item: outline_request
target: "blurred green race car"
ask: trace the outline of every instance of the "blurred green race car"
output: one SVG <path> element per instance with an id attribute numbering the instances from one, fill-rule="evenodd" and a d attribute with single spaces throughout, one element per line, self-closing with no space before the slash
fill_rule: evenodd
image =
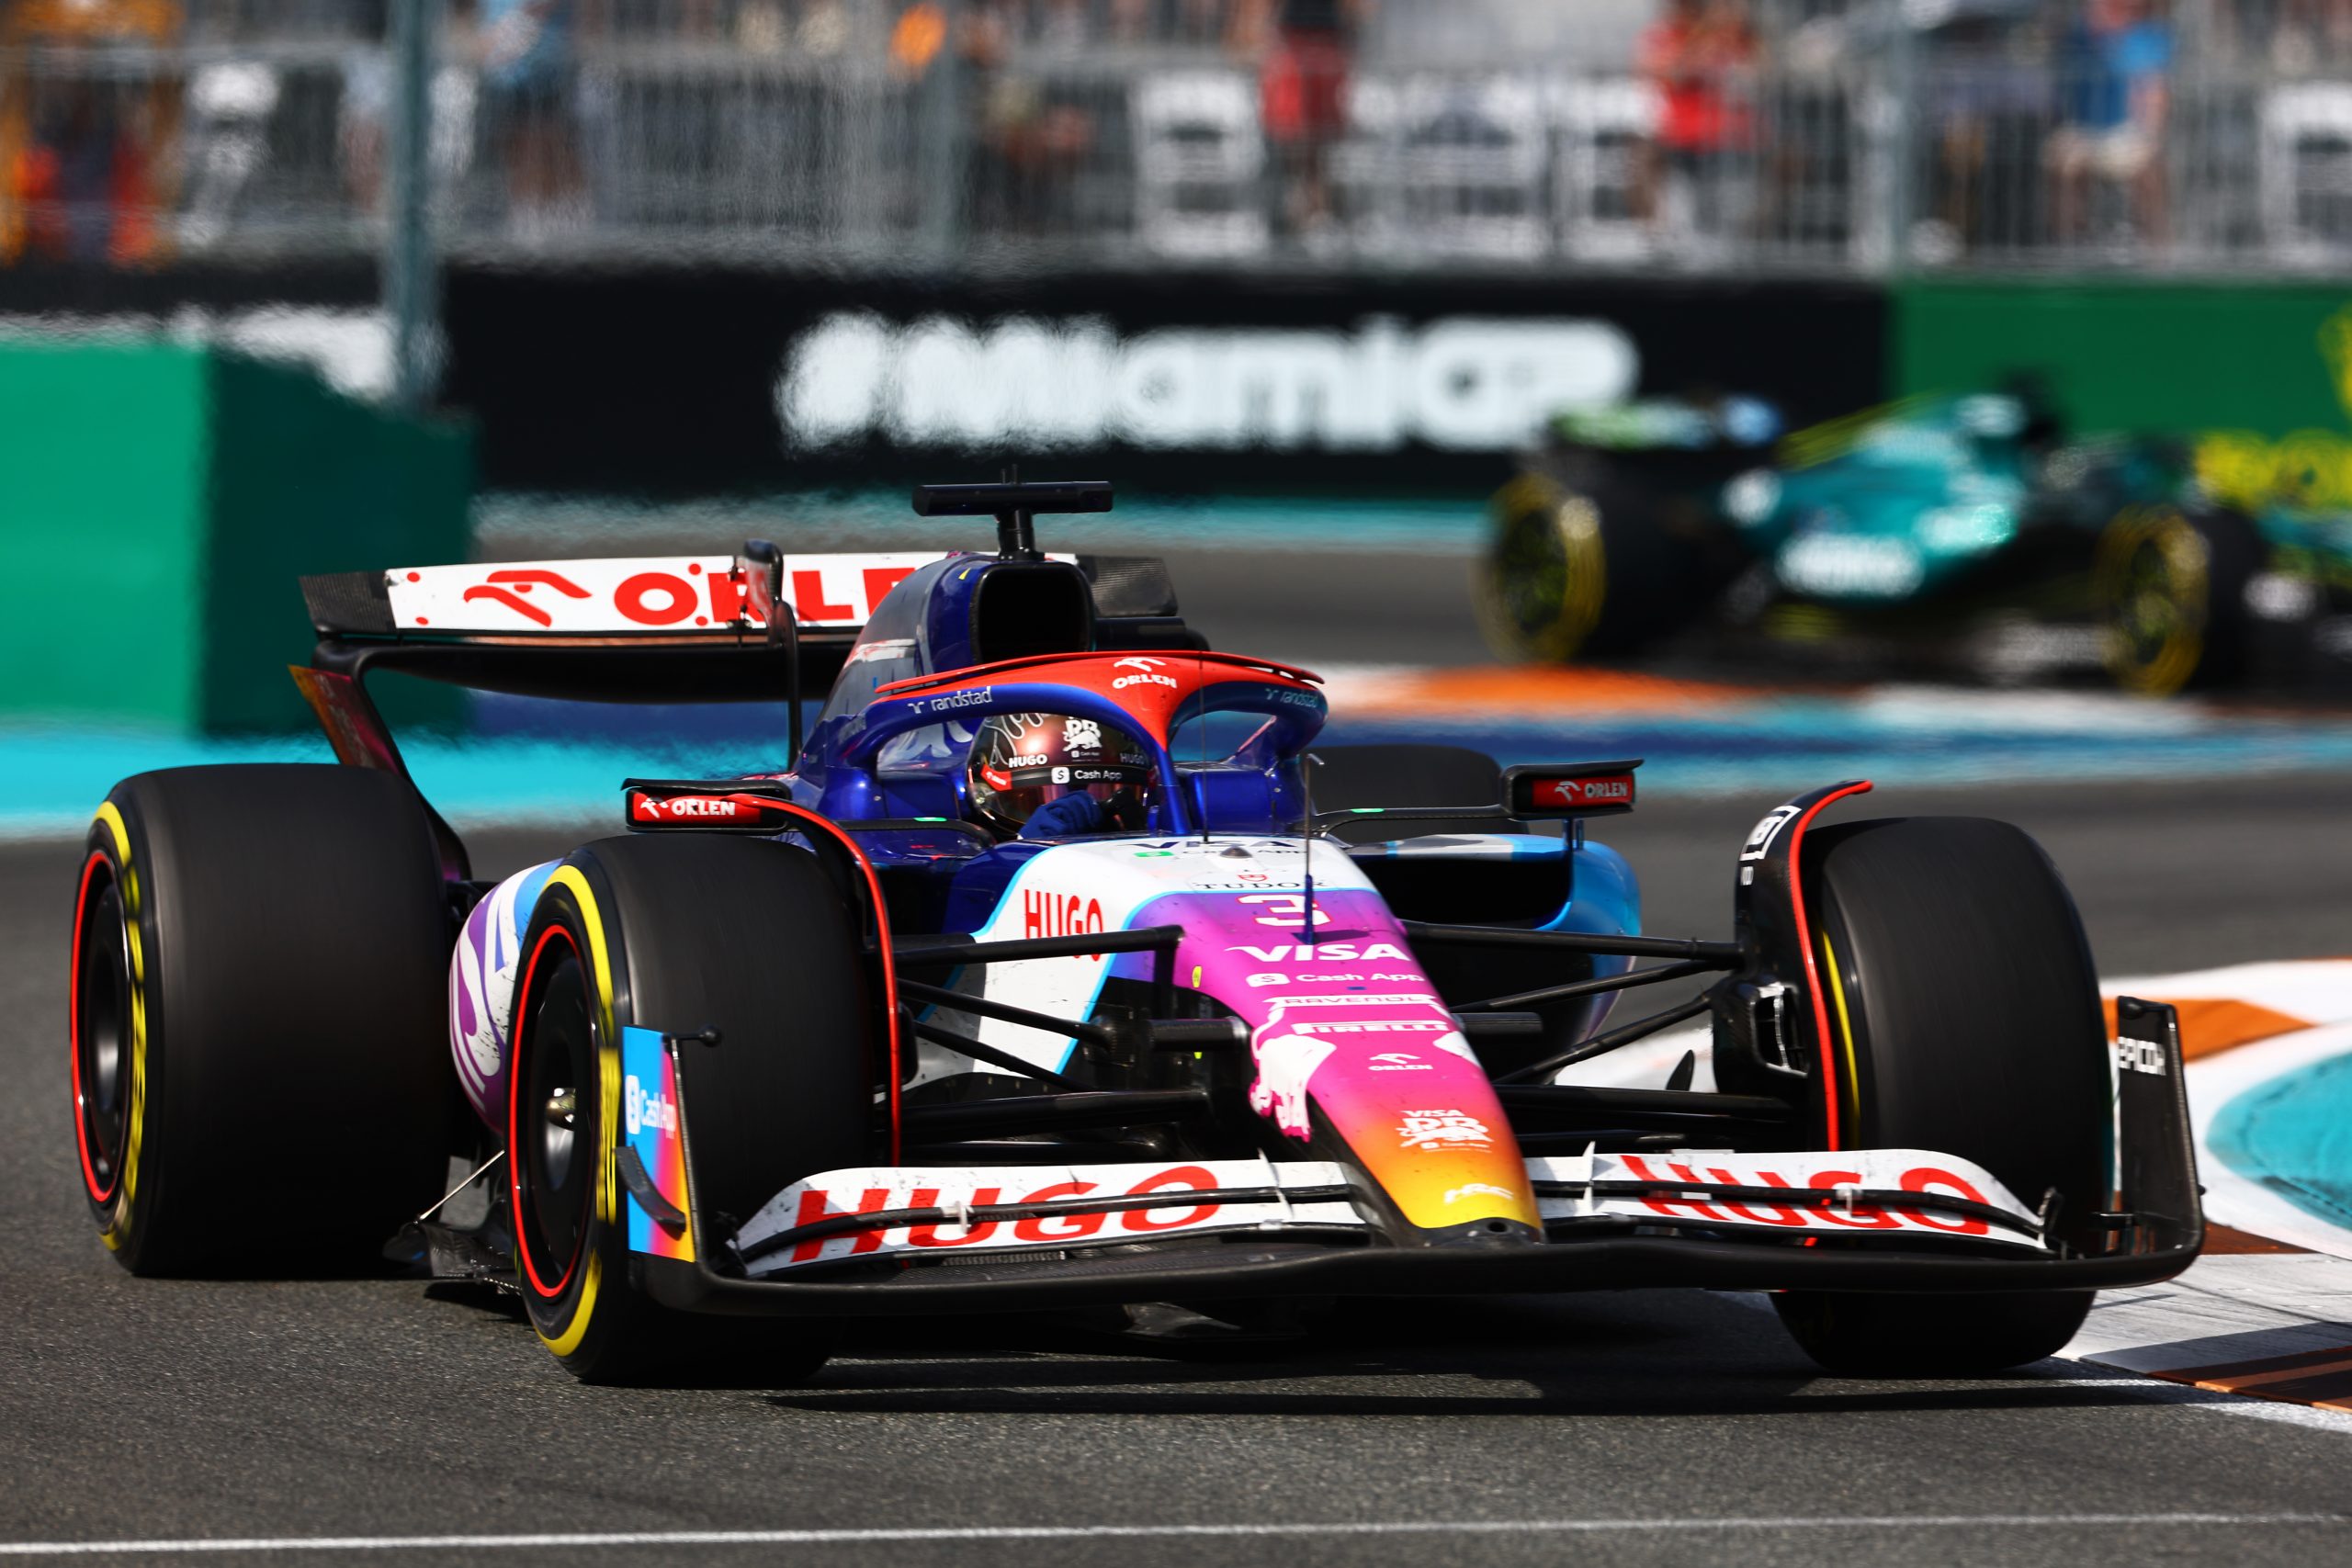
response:
<path id="1" fill-rule="evenodd" d="M 1494 501 L 1478 596 L 1488 639 L 1504 657 L 1555 661 L 1671 651 L 1797 654 L 1823 672 L 1958 670 L 2009 680 L 2100 671 L 2125 690 L 2160 696 L 2191 687 L 2335 683 L 2352 679 L 2352 515 L 2274 502 L 2250 513 L 2212 502 L 2198 484 L 2187 445 L 2174 438 L 2126 435 L 2067 437 L 2039 395 L 2026 389 L 1912 398 L 1774 440 L 1776 420 L 1754 400 L 1647 402 L 1562 417 Z"/>

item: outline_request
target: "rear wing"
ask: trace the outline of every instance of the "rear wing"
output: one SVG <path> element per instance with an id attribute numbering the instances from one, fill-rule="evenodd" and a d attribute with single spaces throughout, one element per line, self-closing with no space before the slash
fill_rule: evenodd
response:
<path id="1" fill-rule="evenodd" d="M 618 637 L 727 641 L 765 637 L 770 604 L 769 561 L 740 556 L 679 556 L 421 567 L 308 577 L 301 583 L 314 626 L 322 636 L 599 640 Z M 775 595 L 788 605 L 801 632 L 857 632 L 889 589 L 920 568 L 942 558 L 936 551 L 777 556 Z"/>
<path id="2" fill-rule="evenodd" d="M 905 578 L 949 551 L 787 554 L 755 540 L 740 555 L 674 556 L 404 568 L 302 577 L 300 585 L 318 639 L 309 666 L 290 671 L 341 761 L 406 774 L 392 736 L 364 688 L 368 675 L 386 670 L 488 692 L 579 701 L 690 704 L 823 698 L 874 608 Z M 1140 649 L 1203 646 L 1182 625 L 1165 565 L 1156 558 L 1077 555 L 1050 558 L 1074 563 L 1089 583 L 1098 647 Z M 464 875 L 463 848 L 435 816 L 446 870 Z M 798 703 L 793 705 L 790 744 L 799 750 Z"/>
<path id="3" fill-rule="evenodd" d="M 771 542 L 752 540 L 738 554 L 425 566 L 303 577 L 300 584 L 318 638 L 310 665 L 290 671 L 342 763 L 407 774 L 394 739 L 364 687 L 369 673 L 386 669 L 487 692 L 580 701 L 692 703 L 788 701 L 789 744 L 797 765 L 801 745 L 801 703 L 828 695 L 857 637 L 883 599 L 915 571 L 960 551 L 786 554 Z M 1070 626 L 1098 649 L 1204 649 L 1182 622 L 1165 565 L 1155 558 L 1039 555 L 1029 526 L 1035 513 L 1111 510 L 1112 488 L 1102 480 L 1023 485 L 1009 479 L 997 486 L 924 486 L 914 505 L 924 515 L 998 513 L 1001 568 L 1058 578 Z M 447 875 L 467 875 L 463 845 L 426 802 Z M 1018 596 L 1008 614 L 1024 626 L 1043 602 Z M 1086 585 L 1081 597 L 1069 584 L 1071 565 Z"/>
<path id="4" fill-rule="evenodd" d="M 304 577 L 300 586 L 319 640 L 311 667 L 353 677 L 383 668 L 486 691 L 581 700 L 653 702 L 772 701 L 824 696 L 874 608 L 900 581 L 947 552 L 781 553 L 754 542 L 741 555 L 673 556 L 417 567 Z M 1185 638 L 1166 567 L 1156 558 L 1057 555 L 1087 577 L 1103 646 L 1171 646 Z"/>

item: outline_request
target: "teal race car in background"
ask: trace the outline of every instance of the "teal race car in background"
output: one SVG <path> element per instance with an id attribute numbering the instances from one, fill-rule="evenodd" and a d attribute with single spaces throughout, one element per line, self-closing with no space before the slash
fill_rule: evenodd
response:
<path id="1" fill-rule="evenodd" d="M 2011 680 L 2102 672 L 2123 690 L 2160 696 L 2192 687 L 2352 684 L 2352 515 L 2273 501 L 2251 510 L 2217 504 L 2199 483 L 2186 442 L 2142 434 L 2069 437 L 2032 389 L 1912 398 L 1778 438 L 1773 412 L 1753 400 L 1657 400 L 1562 416 L 1491 503 L 1492 527 L 1478 585 L 1482 620 L 1498 654 L 1552 662 L 1671 652 L 1797 656 L 1823 673 L 1937 669 Z"/>

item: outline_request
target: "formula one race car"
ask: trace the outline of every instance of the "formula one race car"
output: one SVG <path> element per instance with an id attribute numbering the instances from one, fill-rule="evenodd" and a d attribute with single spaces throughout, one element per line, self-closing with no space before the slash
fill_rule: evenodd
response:
<path id="1" fill-rule="evenodd" d="M 1490 643 L 1506 657 L 1553 660 L 1645 652 L 1673 642 L 1724 653 L 1798 655 L 1817 668 L 1955 667 L 2003 678 L 2100 671 L 2124 690 L 2162 696 L 2193 686 L 2341 684 L 2352 672 L 2352 518 L 2268 500 L 2245 511 L 2216 504 L 2193 479 L 2188 449 L 2177 440 L 2106 435 L 2067 440 L 2039 396 L 2019 391 L 1910 399 L 1788 436 L 1764 464 L 1772 422 L 1747 400 L 1651 403 L 1555 421 L 1549 441 L 1497 495 L 1478 598 Z"/>
<path id="2" fill-rule="evenodd" d="M 1769 811 L 1737 852 L 1729 940 L 1641 935 L 1634 874 L 1584 824 L 1634 806 L 1634 761 L 1513 767 L 1434 746 L 1308 750 L 1327 716 L 1311 672 L 1204 649 L 1152 560 L 1041 556 L 1031 513 L 1109 507 L 1107 484 L 927 486 L 919 513 L 998 516 L 997 554 L 794 558 L 756 541 L 739 556 L 422 568 L 304 580 L 320 644 L 299 679 L 344 764 L 181 768 L 126 779 L 97 812 L 74 906 L 71 1043 L 79 1165 L 102 1241 L 135 1274 L 312 1269 L 390 1249 L 435 1274 L 516 1291 L 546 1347 L 585 1379 L 645 1379 L 734 1337 L 718 1319 L 769 1315 L 753 1376 L 816 1364 L 842 1319 L 1073 1307 L 1234 1314 L 1298 1298 L 1681 1286 L 1770 1290 L 1804 1348 L 1829 1367 L 1873 1372 L 2013 1365 L 2059 1348 L 2098 1289 L 2169 1278 L 2202 1240 L 2173 1018 L 2129 1000 L 2110 1053 L 2084 933 L 2051 863 L 2018 829 L 1974 818 L 1817 822 L 1861 782 L 1813 790 Z M 831 694 L 785 773 L 626 782 L 619 834 L 489 885 L 411 782 L 363 682 L 387 670 L 511 693 L 609 701 Z M 1699 1016 L 1713 1021 L 1713 1089 L 1561 1083 L 1564 1070 Z M 1635 1021 L 1607 1025 L 1615 993 L 1671 981 L 1698 994 Z"/>

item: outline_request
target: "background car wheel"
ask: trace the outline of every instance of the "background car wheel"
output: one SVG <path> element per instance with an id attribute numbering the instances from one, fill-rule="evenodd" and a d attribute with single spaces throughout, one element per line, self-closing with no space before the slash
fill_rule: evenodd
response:
<path id="1" fill-rule="evenodd" d="M 275 1273 L 368 1265 L 401 1224 L 435 1199 L 457 1139 L 443 1015 L 451 917 L 425 815 L 407 786 L 386 773 L 334 766 L 234 764 L 137 774 L 112 790 L 89 834 L 74 912 L 70 1033 L 76 1141 L 86 1197 L 105 1244 L 133 1273 Z"/>
<path id="2" fill-rule="evenodd" d="M 2111 1082 L 2094 966 L 2073 902 L 2038 844 L 2013 825 L 1974 818 L 1918 818 L 1828 826 L 1807 838 L 1804 872 L 1828 1003 L 1840 1108 L 1838 1146 L 1922 1148 L 1956 1155 L 1984 1166 L 2030 1207 L 2053 1188 L 2061 1197 L 2061 1229 L 2107 1207 L 2111 1168 Z M 2084 1292 L 1935 1296 L 1790 1292 L 1773 1298 L 1782 1321 L 1807 1353 L 1830 1371 L 1860 1375 L 1934 1375 L 1994 1371 L 2056 1353 L 2080 1325 L 2092 1297 Z"/>
<path id="3" fill-rule="evenodd" d="M 1498 491 L 1489 506 L 1495 526 L 1479 569 L 1476 600 L 1487 640 L 1500 658 L 1556 663 L 1632 652 L 1685 621 L 1692 612 L 1683 554 L 1636 495 L 1619 485 L 1589 494 L 1566 489 L 1545 474 L 1527 471 Z"/>
<path id="4" fill-rule="evenodd" d="M 809 852 L 770 840 L 689 834 L 604 840 L 577 850 L 550 877 L 524 939 L 507 1142 L 520 1284 L 534 1327 L 562 1364 L 587 1382 L 622 1382 L 707 1374 L 726 1365 L 741 1375 L 793 1381 L 823 1361 L 822 1337 L 802 1323 L 684 1317 L 660 1307 L 633 1278 L 613 1152 L 621 1141 L 620 1029 L 634 1024 L 680 1033 L 717 1029 L 720 1044 L 695 1051 L 682 1109 L 698 1210 L 724 1235 L 793 1181 L 819 1171 L 869 1163 L 877 1154 L 869 1133 L 879 1075 L 874 1007 L 856 917 L 826 870 Z"/>
<path id="5" fill-rule="evenodd" d="M 2099 535 L 2094 562 L 2094 597 L 2109 671 L 2120 687 L 2151 697 L 2232 683 L 2245 674 L 2253 626 L 2245 603 L 2246 589 L 2261 560 L 2260 540 L 2250 524 L 2233 513 L 2187 511 L 2172 504 L 2136 504 L 2120 510 Z"/>

